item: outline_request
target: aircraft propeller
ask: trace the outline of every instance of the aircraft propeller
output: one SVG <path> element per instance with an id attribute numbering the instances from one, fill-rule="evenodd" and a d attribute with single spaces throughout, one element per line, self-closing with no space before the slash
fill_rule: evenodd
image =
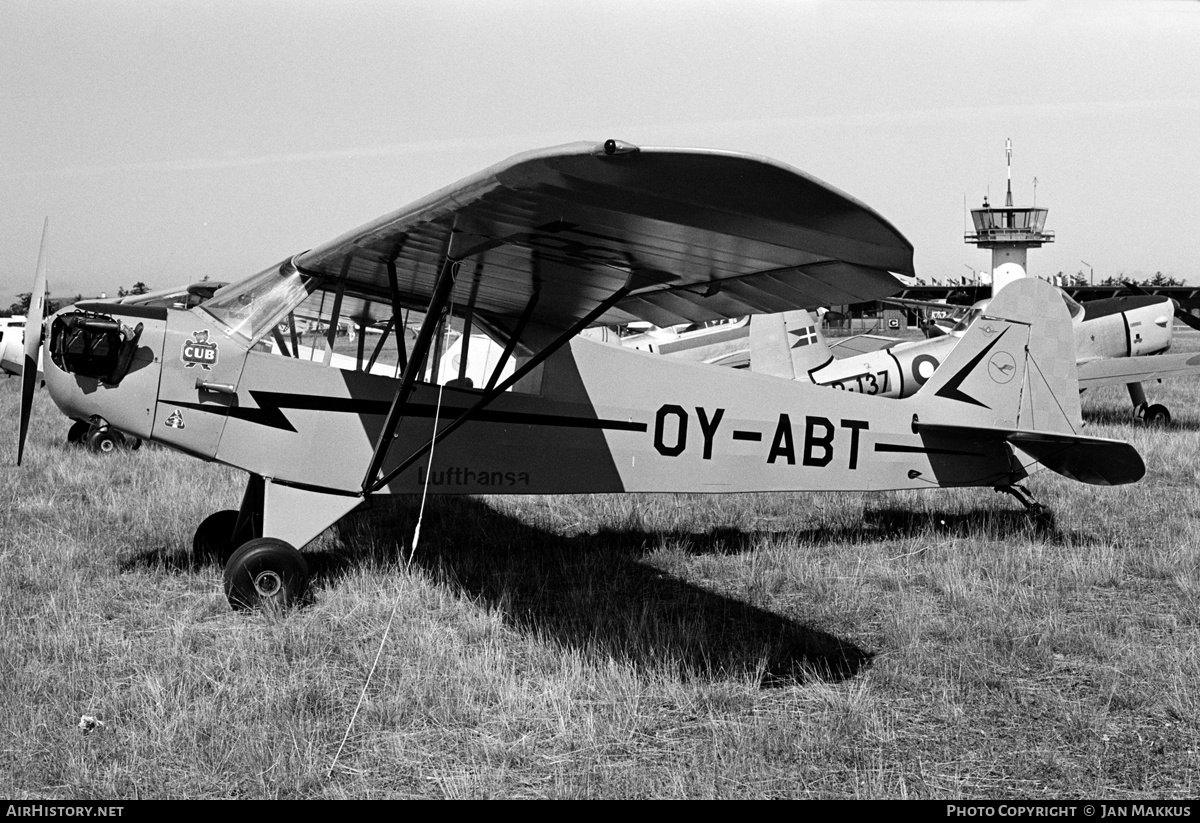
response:
<path id="1" fill-rule="evenodd" d="M 39 354 L 42 340 L 44 313 L 47 288 L 46 279 L 46 255 L 49 217 L 46 217 L 44 224 L 33 290 L 30 297 L 30 305 L 24 333 L 24 357 L 22 371 L 22 384 L 17 465 L 21 464 L 33 400 L 34 389 L 37 377 Z"/>
<path id="2" fill-rule="evenodd" d="M 1200 319 L 1193 315 L 1189 312 L 1182 309 L 1178 301 L 1170 297 L 1174 310 L 1174 316 L 1183 323 L 1194 330 L 1200 331 Z M 1134 283 L 1126 281 L 1124 284 L 1127 288 L 1136 294 L 1149 296 L 1151 294 Z"/>

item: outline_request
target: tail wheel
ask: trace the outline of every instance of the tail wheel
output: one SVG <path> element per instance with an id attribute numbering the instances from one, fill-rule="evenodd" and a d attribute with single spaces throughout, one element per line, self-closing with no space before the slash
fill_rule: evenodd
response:
<path id="1" fill-rule="evenodd" d="M 67 435 L 68 444 L 82 444 L 87 436 L 90 426 L 89 422 L 77 421 L 70 428 Z"/>
<path id="2" fill-rule="evenodd" d="M 230 558 L 225 568 L 224 583 L 227 599 L 234 610 L 251 610 L 267 608 L 283 608 L 298 605 L 302 602 L 308 583 L 308 568 L 303 556 L 293 547 L 284 541 L 273 538 L 258 538 L 244 543 Z"/>

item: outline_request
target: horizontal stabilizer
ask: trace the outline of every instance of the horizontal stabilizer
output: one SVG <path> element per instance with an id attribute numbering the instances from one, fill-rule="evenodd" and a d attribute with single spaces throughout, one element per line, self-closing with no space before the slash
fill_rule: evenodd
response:
<path id="1" fill-rule="evenodd" d="M 936 435 L 962 442 L 1004 442 L 1013 450 L 1014 456 L 1024 462 L 1035 462 L 1071 479 L 1093 485 L 1114 486 L 1136 482 L 1145 475 L 1145 466 L 1141 457 L 1131 445 L 1123 441 L 1066 434 L 1008 429 L 919 423 L 918 431 L 922 434 Z"/>

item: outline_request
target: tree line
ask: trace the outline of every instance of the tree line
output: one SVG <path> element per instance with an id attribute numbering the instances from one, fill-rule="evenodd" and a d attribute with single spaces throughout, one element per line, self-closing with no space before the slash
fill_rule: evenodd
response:
<path id="1" fill-rule="evenodd" d="M 7 310 L 0 310 L 0 316 L 28 315 L 32 292 L 22 292 L 17 294 L 17 300 L 10 305 Z M 84 299 L 81 293 L 71 297 L 52 299 L 48 299 L 45 311 L 47 315 L 51 314 L 66 306 L 71 305 Z M 150 289 L 144 282 L 138 281 L 131 287 L 127 289 L 122 286 L 118 288 L 117 297 L 149 293 Z"/>
<path id="2" fill-rule="evenodd" d="M 1160 271 L 1156 271 L 1154 275 L 1139 281 L 1120 273 L 1116 275 L 1107 277 L 1095 285 L 1106 286 L 1120 286 L 1130 283 L 1144 287 L 1166 287 L 1186 285 L 1184 280 L 1170 276 L 1165 275 Z M 1081 270 L 1073 275 L 1067 275 L 1060 270 L 1055 276 L 1062 282 L 1073 287 L 1085 287 L 1091 285 L 1088 275 Z"/>

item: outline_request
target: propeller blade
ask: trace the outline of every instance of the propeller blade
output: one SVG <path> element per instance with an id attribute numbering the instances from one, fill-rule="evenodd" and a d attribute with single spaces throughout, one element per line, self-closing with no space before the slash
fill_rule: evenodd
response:
<path id="1" fill-rule="evenodd" d="M 47 287 L 46 278 L 46 259 L 48 228 L 49 219 L 46 217 L 44 224 L 33 290 L 30 297 L 30 305 L 24 332 L 24 360 L 22 368 L 22 384 L 17 465 L 21 464 L 33 400 L 34 389 L 36 383 L 39 354 L 42 338 L 45 303 Z"/>
<path id="2" fill-rule="evenodd" d="M 1189 312 L 1184 310 L 1179 306 L 1178 301 L 1173 301 L 1175 306 L 1174 314 L 1178 320 L 1194 330 L 1200 331 L 1200 319 L 1193 315 Z"/>

